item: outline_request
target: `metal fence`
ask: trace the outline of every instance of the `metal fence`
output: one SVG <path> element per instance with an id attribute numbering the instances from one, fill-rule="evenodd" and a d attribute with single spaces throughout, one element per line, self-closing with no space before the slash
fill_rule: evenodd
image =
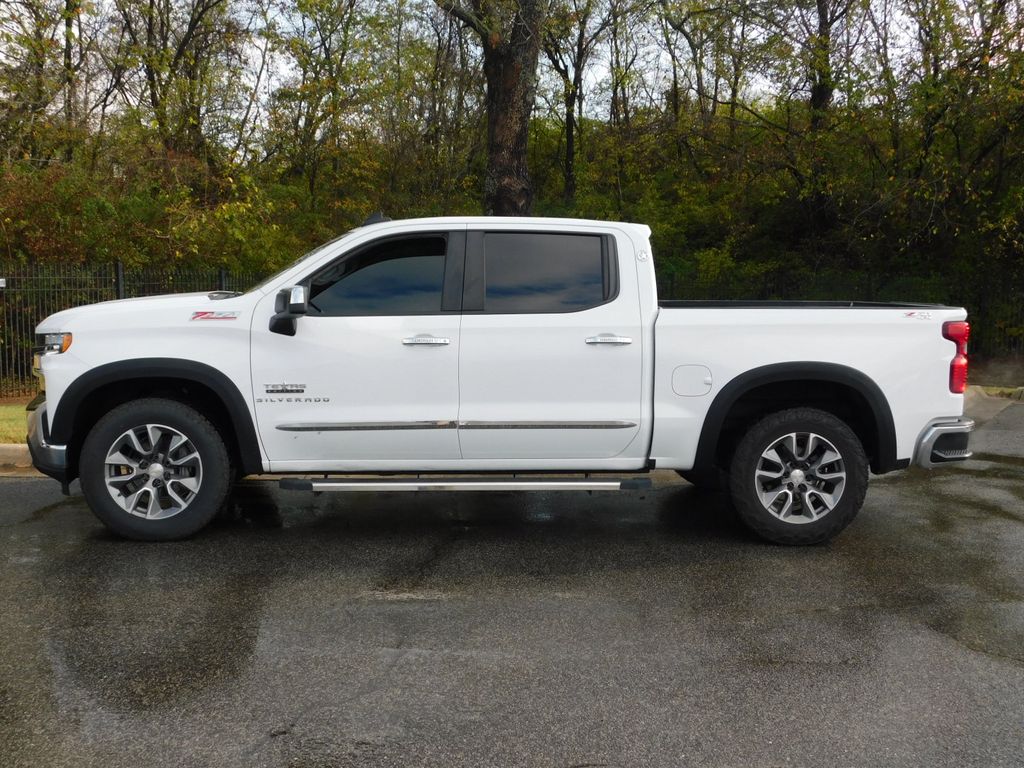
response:
<path id="1" fill-rule="evenodd" d="M 80 305 L 122 298 L 131 298 L 178 292 L 225 290 L 244 290 L 255 284 L 260 276 L 211 268 L 146 269 L 136 270 L 125 269 L 120 263 L 87 265 L 7 263 L 0 261 L 0 398 L 20 397 L 33 392 L 37 386 L 31 371 L 35 327 L 45 317 L 58 311 Z"/>
<path id="2" fill-rule="evenodd" d="M 76 265 L 0 263 L 0 398 L 20 397 L 33 392 L 37 388 L 30 369 L 35 326 L 46 316 L 66 308 L 101 301 L 178 292 L 221 290 L 245 290 L 255 284 L 261 275 L 204 268 L 126 270 L 119 264 Z M 1024 286 L 993 287 L 976 294 L 967 293 L 943 279 L 895 278 L 881 284 L 868 282 L 865 274 L 823 274 L 811 280 L 785 281 L 771 275 L 743 280 L 727 277 L 717 280 L 693 280 L 679 274 L 659 274 L 659 293 L 666 299 L 788 299 L 910 301 L 936 302 L 969 307 L 972 323 L 971 352 L 984 358 L 1024 357 Z"/>

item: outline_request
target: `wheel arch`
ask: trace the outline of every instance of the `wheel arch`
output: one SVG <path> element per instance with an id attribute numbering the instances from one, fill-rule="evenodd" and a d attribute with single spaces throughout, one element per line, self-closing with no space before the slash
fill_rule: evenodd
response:
<path id="1" fill-rule="evenodd" d="M 68 445 L 68 481 L 77 476 L 78 456 L 86 435 L 99 418 L 112 407 L 143 397 L 164 396 L 179 400 L 198 409 L 211 419 L 222 432 L 230 454 L 244 474 L 261 473 L 263 468 L 260 446 L 254 423 L 241 391 L 223 372 L 200 362 L 171 358 L 147 358 L 114 362 L 92 369 L 73 381 L 62 396 L 50 425 L 50 436 L 53 443 Z"/>
<path id="2" fill-rule="evenodd" d="M 739 432 L 768 413 L 790 407 L 808 406 L 821 408 L 847 421 L 860 440 L 869 458 L 872 472 L 882 474 L 902 467 L 897 459 L 895 426 L 888 400 L 875 381 L 862 372 L 844 365 L 818 362 L 787 362 L 759 367 L 739 375 L 727 383 L 713 400 L 702 427 L 694 467 L 704 470 L 718 466 L 735 446 Z"/>

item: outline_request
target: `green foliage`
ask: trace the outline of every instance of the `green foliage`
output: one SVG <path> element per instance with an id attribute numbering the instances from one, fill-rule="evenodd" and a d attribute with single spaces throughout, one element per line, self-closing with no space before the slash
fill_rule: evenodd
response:
<path id="1" fill-rule="evenodd" d="M 983 0 L 976 15 L 947 0 L 935 3 L 829 0 L 832 44 L 805 31 L 818 28 L 814 4 L 784 5 L 753 14 L 747 4 L 635 6 L 607 0 L 558 6 L 546 33 L 560 55 L 570 51 L 581 22 L 591 47 L 575 123 L 575 194 L 565 194 L 565 77 L 543 69 L 528 153 L 536 214 L 639 221 L 649 224 L 663 289 L 681 296 L 908 299 L 958 301 L 984 310 L 993 286 L 1024 285 L 1024 40 L 1019 8 Z M 163 37 L 130 36 L 145 24 L 150 4 L 126 0 L 123 13 L 104 16 L 102 4 L 83 7 L 95 23 L 76 26 L 72 60 L 80 85 L 63 69 L 63 3 L 56 0 L 19 0 L 19 10 L 0 17 L 0 257 L 42 261 L 123 262 L 129 266 L 200 263 L 269 271 L 380 210 L 403 217 L 481 212 L 483 206 L 486 130 L 479 44 L 473 34 L 427 0 L 308 0 L 284 5 L 267 1 L 155 0 L 168 13 Z M 833 89 L 816 110 L 809 102 L 814 82 Z M 1017 334 L 1012 317 L 992 307 L 991 322 Z"/>

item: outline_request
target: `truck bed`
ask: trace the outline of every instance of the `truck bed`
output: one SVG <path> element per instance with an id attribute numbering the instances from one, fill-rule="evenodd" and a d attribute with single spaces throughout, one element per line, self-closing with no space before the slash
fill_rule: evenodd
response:
<path id="1" fill-rule="evenodd" d="M 655 423 L 651 454 L 658 466 L 685 466 L 696 457 L 699 437 L 715 397 L 735 379 L 746 375 L 769 381 L 774 369 L 839 368 L 852 377 L 867 379 L 879 389 L 893 416 L 897 443 L 894 459 L 902 464 L 911 459 L 917 441 L 923 430 L 937 417 L 960 417 L 964 398 L 949 391 L 949 372 L 956 345 L 942 336 L 943 322 L 966 319 L 965 309 L 934 304 L 880 302 L 671 300 L 658 302 L 660 309 L 655 324 Z M 796 387 L 794 397 L 813 398 L 815 387 Z"/>

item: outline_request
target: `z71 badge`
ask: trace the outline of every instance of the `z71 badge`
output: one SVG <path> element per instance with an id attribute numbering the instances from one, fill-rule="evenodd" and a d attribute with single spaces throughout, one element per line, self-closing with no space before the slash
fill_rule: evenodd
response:
<path id="1" fill-rule="evenodd" d="M 191 321 L 202 320 L 236 320 L 240 313 L 236 311 L 194 311 L 190 319 Z"/>

